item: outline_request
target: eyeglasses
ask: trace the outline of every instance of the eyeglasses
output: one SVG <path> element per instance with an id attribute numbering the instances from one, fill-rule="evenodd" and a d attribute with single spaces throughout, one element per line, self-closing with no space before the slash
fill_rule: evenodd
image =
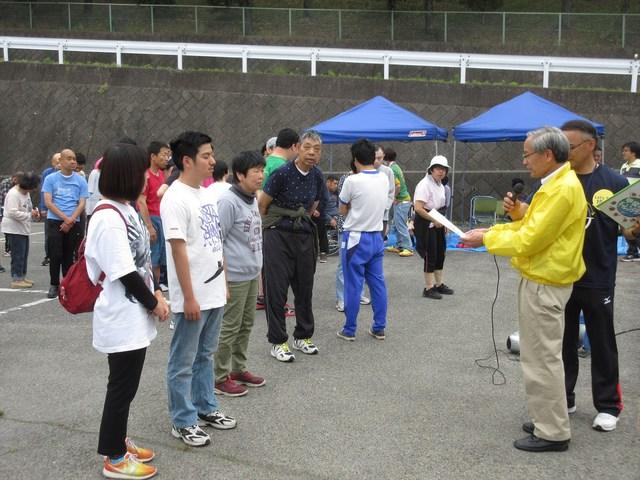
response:
<path id="1" fill-rule="evenodd" d="M 523 154 L 522 157 L 523 160 L 536 153 L 539 153 L 534 151 L 535 152 L 525 153 Z"/>
<path id="2" fill-rule="evenodd" d="M 590 140 L 585 140 L 575 145 L 570 144 L 570 150 L 573 150 L 577 148 L 585 143 L 589 141 Z"/>

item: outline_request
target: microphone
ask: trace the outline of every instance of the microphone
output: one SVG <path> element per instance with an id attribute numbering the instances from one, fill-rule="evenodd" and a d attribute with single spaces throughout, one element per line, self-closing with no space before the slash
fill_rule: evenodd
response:
<path id="1" fill-rule="evenodd" d="M 512 193 L 512 197 L 514 201 L 514 204 L 517 200 L 517 198 L 524 190 L 525 186 L 523 182 L 518 182 L 511 186 L 513 191 Z"/>

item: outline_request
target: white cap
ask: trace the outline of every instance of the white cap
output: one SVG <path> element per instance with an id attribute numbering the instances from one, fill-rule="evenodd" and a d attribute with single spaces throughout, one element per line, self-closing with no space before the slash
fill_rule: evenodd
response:
<path id="1" fill-rule="evenodd" d="M 442 155 L 435 155 L 431 160 L 429 166 L 429 170 L 433 167 L 437 165 L 437 166 L 441 166 L 446 168 L 449 169 L 449 167 L 448 162 L 446 157 Z"/>
<path id="2" fill-rule="evenodd" d="M 271 149 L 275 148 L 276 144 L 277 138 L 276 136 L 269 138 L 266 143 L 266 148 Z"/>

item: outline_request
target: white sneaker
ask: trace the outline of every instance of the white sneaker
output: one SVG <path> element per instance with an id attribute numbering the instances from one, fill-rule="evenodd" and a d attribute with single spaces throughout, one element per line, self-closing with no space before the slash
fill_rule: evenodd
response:
<path id="1" fill-rule="evenodd" d="M 363 295 L 363 296 L 360 297 L 360 304 L 363 305 L 367 305 L 371 304 L 371 302 L 370 298 Z"/>
<path id="2" fill-rule="evenodd" d="M 568 407 L 568 414 L 570 414 L 571 415 L 576 413 L 577 411 L 577 406 L 575 405 Z"/>
<path id="3" fill-rule="evenodd" d="M 293 348 L 300 351 L 305 354 L 310 355 L 314 355 L 319 352 L 318 348 L 312 343 L 310 339 L 295 339 L 293 342 Z"/>
<path id="4" fill-rule="evenodd" d="M 336 310 L 340 312 L 344 312 L 344 302 L 342 301 L 337 301 L 335 306 Z"/>
<path id="5" fill-rule="evenodd" d="M 195 447 L 199 447 L 207 445 L 210 443 L 210 436 L 197 425 L 181 428 L 179 428 L 174 425 L 173 424 L 171 433 L 173 437 L 180 439 L 187 445 Z"/>
<path id="6" fill-rule="evenodd" d="M 161 292 L 163 292 L 164 293 L 169 291 L 169 289 L 167 285 L 163 283 L 160 283 L 159 285 Z"/>
<path id="7" fill-rule="evenodd" d="M 600 412 L 596 416 L 593 421 L 592 428 L 599 431 L 607 432 L 615 430 L 618 422 L 618 417 L 612 415 L 607 413 Z"/>
<path id="8" fill-rule="evenodd" d="M 295 358 L 294 354 L 290 351 L 288 343 L 286 342 L 280 344 L 272 344 L 270 352 L 273 357 L 282 362 L 294 362 Z"/>

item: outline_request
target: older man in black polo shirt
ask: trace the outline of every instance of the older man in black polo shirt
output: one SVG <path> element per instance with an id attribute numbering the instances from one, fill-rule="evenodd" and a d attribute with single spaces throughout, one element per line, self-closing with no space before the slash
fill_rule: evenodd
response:
<path id="1" fill-rule="evenodd" d="M 308 131 L 302 135 L 297 159 L 277 169 L 269 178 L 259 199 L 259 208 L 263 218 L 263 244 L 266 314 L 268 326 L 267 340 L 272 344 L 271 355 L 279 361 L 290 362 L 294 360 L 294 355 L 289 349 L 284 310 L 288 288 L 291 287 L 295 297 L 296 325 L 293 334 L 293 348 L 309 355 L 318 354 L 318 349 L 311 341 L 314 331 L 314 318 L 312 308 L 312 295 L 317 253 L 317 237 L 311 215 L 318 205 L 324 186 L 323 174 L 316 166 L 320 159 L 322 143 L 321 137 L 315 131 Z"/>

